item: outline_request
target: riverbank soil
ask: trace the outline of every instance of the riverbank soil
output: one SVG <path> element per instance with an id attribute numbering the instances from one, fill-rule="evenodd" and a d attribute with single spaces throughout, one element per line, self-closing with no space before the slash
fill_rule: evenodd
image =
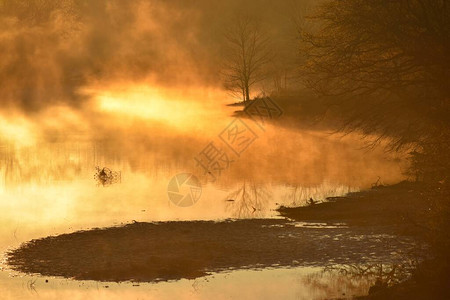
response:
<path id="1" fill-rule="evenodd" d="M 410 279 L 392 286 L 374 286 L 368 295 L 357 299 L 450 299 L 450 274 L 448 218 L 447 190 L 444 182 L 439 186 L 430 187 L 423 184 L 405 181 L 391 186 L 376 186 L 369 190 L 355 193 L 351 193 L 343 197 L 337 197 L 329 198 L 327 202 L 297 208 L 280 207 L 279 211 L 282 216 L 298 221 L 331 222 L 344 222 L 351 226 L 361 227 L 379 225 L 387 225 L 401 235 L 412 235 L 432 246 L 429 253 L 432 258 L 426 260 L 419 264 Z"/>
<path id="2" fill-rule="evenodd" d="M 409 233 L 416 233 L 421 230 L 417 222 L 427 217 L 430 206 L 423 198 L 425 191 L 424 186 L 410 182 L 405 181 L 398 184 L 390 186 L 378 186 L 368 190 L 348 194 L 341 197 L 329 197 L 326 202 L 300 207 L 280 207 L 277 211 L 283 216 L 298 221 L 339 223 L 343 222 L 351 226 L 395 225 Z"/>

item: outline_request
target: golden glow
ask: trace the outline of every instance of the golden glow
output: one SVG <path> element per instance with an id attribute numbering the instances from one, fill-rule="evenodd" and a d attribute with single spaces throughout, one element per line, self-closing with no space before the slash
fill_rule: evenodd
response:
<path id="1" fill-rule="evenodd" d="M 191 89 L 175 92 L 167 89 L 137 85 L 118 90 L 105 90 L 99 91 L 92 89 L 87 92 L 92 93 L 100 111 L 124 116 L 146 120 L 160 122 L 171 127 L 175 127 L 180 130 L 187 130 L 199 127 L 199 117 L 201 117 L 202 122 L 216 119 L 218 115 L 226 116 L 226 112 L 220 112 L 220 99 L 224 99 L 223 92 Z"/>
<path id="2" fill-rule="evenodd" d="M 89 130 L 89 124 L 83 120 L 83 111 L 79 111 L 75 109 L 71 108 L 67 106 L 57 106 L 53 107 L 50 107 L 41 113 L 39 117 L 39 123 L 41 127 L 47 130 L 63 131 L 68 130 L 72 133 Z"/>
<path id="3" fill-rule="evenodd" d="M 32 125 L 29 121 L 22 117 L 18 116 L 13 116 L 7 117 L 3 115 L 0 118 L 0 131 L 1 141 L 5 142 L 13 142 L 17 146 L 26 146 L 31 145 L 35 142 L 35 137 Z"/>

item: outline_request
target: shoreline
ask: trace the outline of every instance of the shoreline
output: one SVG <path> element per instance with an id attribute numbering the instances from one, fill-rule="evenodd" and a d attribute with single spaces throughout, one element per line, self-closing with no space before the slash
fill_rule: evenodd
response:
<path id="1" fill-rule="evenodd" d="M 402 182 L 391 186 L 376 186 L 371 189 L 347 194 L 341 197 L 332 197 L 326 202 L 295 208 L 281 207 L 277 210 L 284 219 L 253 219 L 214 221 L 137 222 L 123 226 L 93 229 L 32 240 L 7 253 L 8 265 L 14 270 L 26 273 L 36 273 L 45 276 L 59 276 L 81 280 L 149 282 L 197 278 L 216 272 L 235 269 L 262 269 L 275 266 L 280 267 L 321 266 L 350 263 L 361 264 L 386 262 L 393 263 L 391 253 L 412 252 L 422 241 L 420 227 L 412 226 L 407 219 L 421 216 L 416 212 L 426 208 L 420 207 L 422 187 L 416 183 Z M 325 228 L 311 228 L 295 226 L 300 222 L 317 222 L 329 224 L 347 223 L 347 227 Z M 382 290 L 385 296 L 387 290 L 398 289 L 399 284 Z M 370 295 L 368 299 L 380 299 Z"/>
<path id="2" fill-rule="evenodd" d="M 327 197 L 326 201 L 306 206 L 296 207 L 288 207 L 282 206 L 277 209 L 281 216 L 298 221 L 311 222 L 320 222 L 345 223 L 350 226 L 375 226 L 384 225 L 406 230 L 405 226 L 412 225 L 427 216 L 423 214 L 429 209 L 422 199 L 422 194 L 425 188 L 420 184 L 413 182 L 403 181 L 396 184 L 375 186 L 369 189 L 350 193 L 346 195 L 337 197 Z M 421 231 L 419 227 L 402 233 L 406 234 L 417 234 Z"/>
<path id="3" fill-rule="evenodd" d="M 416 240 L 429 241 L 430 230 L 426 225 L 433 217 L 431 203 L 425 200 L 431 196 L 425 186 L 420 183 L 403 181 L 397 184 L 386 186 L 376 186 L 371 189 L 349 194 L 345 196 L 328 198 L 328 202 L 293 208 L 281 207 L 278 210 L 282 216 L 299 221 L 311 222 L 313 221 L 344 222 L 351 227 L 358 227 L 373 226 L 374 224 L 385 225 L 393 229 L 400 236 L 405 235 L 414 236 Z M 366 296 L 355 297 L 362 300 L 409 299 L 450 299 L 450 281 L 448 269 L 449 263 L 446 254 L 442 257 L 426 257 L 418 264 L 408 279 L 389 286 L 385 284 L 375 284 Z"/>

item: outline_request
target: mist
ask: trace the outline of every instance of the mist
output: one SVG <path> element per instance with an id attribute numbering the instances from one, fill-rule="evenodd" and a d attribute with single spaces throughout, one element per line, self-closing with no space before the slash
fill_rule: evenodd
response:
<path id="1" fill-rule="evenodd" d="M 267 1 L 251 1 L 243 4 L 239 1 L 214 2 L 206 1 L 93 1 L 71 0 L 59 1 L 0 1 L 0 20 L 2 31 L 0 35 L 0 48 L 2 52 L 0 70 L 2 109 L 17 109 L 32 113 L 52 105 L 64 103 L 73 107 L 80 107 L 87 98 L 80 93 L 80 89 L 95 82 L 130 81 L 146 81 L 153 85 L 172 86 L 185 86 L 192 85 L 221 87 L 220 72 L 224 33 L 238 15 L 246 14 L 263 21 L 264 28 L 273 38 L 280 53 L 279 61 L 295 61 L 296 48 L 292 46 L 296 39 L 292 8 L 296 5 L 291 1 L 279 1 L 275 4 Z"/>
<path id="2" fill-rule="evenodd" d="M 214 297 L 337 299 L 362 296 L 398 299 L 428 299 L 448 291 L 450 200 L 449 35 L 450 7 L 445 0 L 364 1 L 360 0 L 215 0 L 0 0 L 0 252 L 5 259 L 0 263 L 0 286 L 10 300 L 39 296 L 51 299 L 98 297 L 113 299 L 154 297 L 159 299 L 188 298 L 208 299 Z"/>

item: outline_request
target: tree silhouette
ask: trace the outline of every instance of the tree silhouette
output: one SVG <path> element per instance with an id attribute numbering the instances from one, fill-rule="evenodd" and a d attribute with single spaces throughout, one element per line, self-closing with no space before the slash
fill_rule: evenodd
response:
<path id="1" fill-rule="evenodd" d="M 271 54 L 269 48 L 268 38 L 262 33 L 257 23 L 248 17 L 239 17 L 235 23 L 225 34 L 226 44 L 223 71 L 222 71 L 225 81 L 225 86 L 232 94 L 241 96 L 244 102 L 250 100 L 250 90 L 252 86 L 266 78 L 266 73 L 264 70 L 265 65 L 271 60 Z"/>
<path id="2" fill-rule="evenodd" d="M 321 5 L 317 13 L 309 19 L 317 26 L 312 30 L 307 31 L 301 30 L 302 48 L 306 61 L 302 69 L 306 84 L 328 100 L 346 118 L 342 129 L 346 131 L 360 130 L 366 134 L 376 134 L 381 138 L 389 138 L 393 149 L 398 149 L 411 144 L 428 144 L 449 139 L 450 120 L 448 116 L 450 111 L 450 61 L 449 54 L 450 9 L 445 0 L 402 0 L 396 1 L 330 0 Z"/>

